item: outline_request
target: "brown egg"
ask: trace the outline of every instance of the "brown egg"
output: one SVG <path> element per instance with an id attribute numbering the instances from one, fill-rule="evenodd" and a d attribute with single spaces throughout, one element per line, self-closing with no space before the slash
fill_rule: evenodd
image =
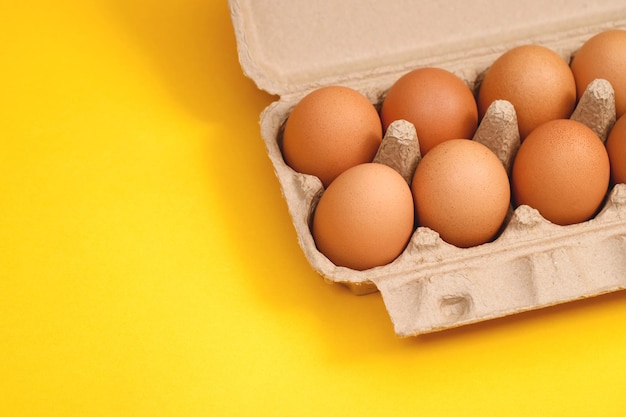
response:
<path id="1" fill-rule="evenodd" d="M 286 123 L 282 140 L 282 151 L 285 162 L 297 172 L 318 176 L 326 188 L 341 172 L 355 165 L 372 161 L 382 140 L 382 128 L 379 116 L 374 106 L 364 95 L 350 88 L 341 86 L 329 86 L 314 91 L 307 95 L 295 106 Z"/>
<path id="2" fill-rule="evenodd" d="M 575 53 L 571 66 L 576 82 L 578 99 L 582 95 L 590 82 L 599 78 L 609 81 L 615 90 L 616 110 L 618 118 L 626 112 L 626 62 L 626 30 L 609 30 L 598 34 L 587 40 L 579 50 Z"/>
<path id="3" fill-rule="evenodd" d="M 572 72 L 567 63 L 560 55 L 548 48 L 537 45 L 525 45 L 511 49 L 496 59 L 487 71 L 481 83 L 477 97 L 479 113 L 481 120 L 492 101 L 500 99 L 506 100 L 512 103 L 516 111 L 521 140 L 525 138 L 532 130 L 541 124 L 554 119 L 568 118 L 574 109 L 576 102 L 576 86 Z"/>
<path id="4" fill-rule="evenodd" d="M 361 270 L 388 264 L 401 254 L 408 242 L 413 231 L 414 221 L 414 213 L 413 202 L 409 186 L 402 176 L 390 167 L 376 163 L 366 163 L 351 168 L 338 176 L 323 193 L 314 213 L 312 228 L 313 235 L 317 248 L 336 265 Z"/>
<path id="5" fill-rule="evenodd" d="M 606 147 L 610 161 L 611 175 L 613 183 L 626 183 L 626 113 L 617 120 L 608 136 L 606 143 Z"/>
<path id="6" fill-rule="evenodd" d="M 412 189 L 417 216 L 418 225 L 428 227 L 437 232 L 444 241 L 459 247 L 469 247 L 488 242 L 494 238 L 504 222 L 510 203 L 510 187 L 508 177 L 503 165 L 494 153 L 482 144 L 469 140 L 456 139 L 443 142 L 432 149 L 420 162 L 415 172 L 412 183 Z"/>
<path id="7" fill-rule="evenodd" d="M 608 188 L 610 173 L 608 155 L 602 142 L 591 129 L 579 122 L 567 119 L 549 121 L 531 132 L 521 145 L 514 161 L 511 179 L 514 199 L 517 205 L 525 204 L 538 210 L 543 217 L 555 224 L 566 225 L 582 222 L 592 218 L 602 203 Z"/>
<path id="8" fill-rule="evenodd" d="M 460 78 L 448 71 L 437 68 L 420 68 L 407 73 L 395 82 L 386 95 L 381 108 L 381 116 L 384 131 L 395 120 L 403 119 L 412 123 L 415 127 L 419 141 L 421 154 L 425 155 L 432 147 L 446 140 L 462 138 L 471 139 L 477 128 L 478 114 L 475 100 L 472 92 L 469 88 Z"/>

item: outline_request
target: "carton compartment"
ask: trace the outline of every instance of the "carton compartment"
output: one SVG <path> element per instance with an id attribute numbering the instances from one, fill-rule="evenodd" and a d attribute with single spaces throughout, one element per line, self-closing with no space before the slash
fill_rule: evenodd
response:
<path id="1" fill-rule="evenodd" d="M 404 252 L 390 264 L 363 271 L 357 271 L 335 265 L 317 250 L 311 232 L 311 222 L 317 202 L 324 190 L 320 180 L 314 176 L 298 173 L 285 164 L 280 147 L 283 126 L 294 106 L 307 91 L 296 94 L 286 95 L 265 109 L 261 117 L 261 131 L 296 229 L 300 246 L 313 269 L 329 282 L 345 285 L 358 295 L 380 291 L 398 336 L 408 336 L 435 331 L 601 294 L 626 288 L 626 185 L 618 184 L 612 188 L 602 209 L 593 219 L 583 223 L 567 226 L 557 226 L 547 221 L 535 210 L 527 206 L 512 208 L 499 236 L 491 242 L 476 247 L 460 249 L 444 242 L 435 231 L 422 227 L 417 228 Z M 500 159 L 509 172 L 520 141 L 514 108 L 510 103 L 500 100 L 494 102 L 481 122 L 473 139 L 487 145 Z M 615 120 L 615 107 L 613 89 L 605 80 L 595 80 L 588 88 L 571 117 L 587 125 L 604 141 Z M 387 132 L 375 161 L 388 164 L 409 180 L 419 159 L 419 153 L 410 155 L 411 141 L 415 142 L 415 129 L 407 121 L 396 121 Z M 360 90 L 378 108 L 393 80 L 387 80 L 378 85 L 373 82 L 364 82 Z M 487 66 L 483 63 L 457 74 L 476 92 Z M 579 42 L 558 51 L 569 60 L 579 46 Z M 397 158 L 399 148 L 406 156 Z"/>

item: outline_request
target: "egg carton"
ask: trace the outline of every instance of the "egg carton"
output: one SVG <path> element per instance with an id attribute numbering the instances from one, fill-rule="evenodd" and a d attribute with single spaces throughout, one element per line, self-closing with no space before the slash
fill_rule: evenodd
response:
<path id="1" fill-rule="evenodd" d="M 500 234 L 494 241 L 470 248 L 458 248 L 443 241 L 436 232 L 424 227 L 417 228 L 403 253 L 390 264 L 362 271 L 358 271 L 335 265 L 317 250 L 311 231 L 312 215 L 324 189 L 319 178 L 295 172 L 284 162 L 280 147 L 284 124 L 295 104 L 310 91 L 325 85 L 344 85 L 358 90 L 378 107 L 390 86 L 404 73 L 421 66 L 436 66 L 454 72 L 476 92 L 486 68 L 503 52 L 517 45 L 531 43 L 544 45 L 559 53 L 568 61 L 584 41 L 598 32 L 612 28 L 626 28 L 626 6 L 615 0 L 600 0 L 599 12 L 586 20 L 578 16 L 563 16 L 557 29 L 540 31 L 536 26 L 496 43 L 482 42 L 462 52 L 451 47 L 439 54 L 419 56 L 415 59 L 363 66 L 357 58 L 351 68 L 340 61 L 333 71 L 317 68 L 307 73 L 300 68 L 280 73 L 280 66 L 272 66 L 266 61 L 281 30 L 257 25 L 257 21 L 277 23 L 283 15 L 295 16 L 300 5 L 274 0 L 264 5 L 248 0 L 230 0 L 230 5 L 242 68 L 260 87 L 281 97 L 261 112 L 260 130 L 297 234 L 299 244 L 311 267 L 329 282 L 344 285 L 359 295 L 380 291 L 397 336 L 411 336 L 445 329 L 598 295 L 626 288 L 626 185 L 618 184 L 611 189 L 602 208 L 595 217 L 587 222 L 565 226 L 554 225 L 529 206 L 512 207 Z M 492 103 L 473 138 L 494 150 L 508 171 L 520 142 L 515 111 L 510 103 L 500 100 Z M 420 157 L 414 127 L 406 121 L 395 121 L 387 131 L 375 160 L 393 167 L 409 182 Z M 588 88 L 571 117 L 588 126 L 604 140 L 615 119 L 613 90 L 605 80 L 597 80 Z M 546 5 L 539 0 L 522 0 L 540 8 Z M 401 7 L 402 2 L 387 0 L 389 7 Z M 582 0 L 572 2 L 584 11 L 586 3 Z M 264 44 L 266 48 L 264 55 L 256 51 Z M 304 8 L 319 7 L 308 2 Z M 297 63 L 308 64 L 303 56 Z M 301 30 L 296 22 L 291 30 Z M 291 61 L 284 61 L 285 67 L 291 67 Z M 354 10 L 359 9 L 359 3 L 354 1 Z M 482 15 L 473 13 L 478 20 Z"/>

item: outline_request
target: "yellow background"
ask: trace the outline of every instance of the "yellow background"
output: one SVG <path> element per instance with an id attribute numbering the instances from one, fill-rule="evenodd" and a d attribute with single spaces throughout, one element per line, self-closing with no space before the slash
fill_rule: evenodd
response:
<path id="1" fill-rule="evenodd" d="M 259 133 L 258 115 L 274 98 L 258 90 L 241 72 L 226 1 L 202 0 L 25 1 L 0 3 L 0 416 L 372 416 L 622 416 L 626 407 L 626 294 L 620 293 L 422 337 L 396 338 L 379 294 L 357 297 L 342 287 L 325 284 L 304 259 Z"/>

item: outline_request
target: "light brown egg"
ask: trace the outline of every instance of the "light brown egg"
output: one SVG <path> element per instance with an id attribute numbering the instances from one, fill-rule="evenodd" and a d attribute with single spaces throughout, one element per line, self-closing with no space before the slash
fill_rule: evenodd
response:
<path id="1" fill-rule="evenodd" d="M 381 117 L 384 131 L 395 120 L 403 119 L 412 123 L 415 127 L 419 141 L 421 154 L 425 155 L 432 147 L 446 140 L 460 138 L 471 139 L 477 128 L 478 112 L 473 94 L 467 85 L 458 77 L 452 73 L 443 69 L 435 68 L 420 68 L 407 73 L 395 82 L 386 95 L 381 106 Z"/>
<path id="2" fill-rule="evenodd" d="M 513 104 L 517 115 L 521 141 L 535 128 L 546 121 L 570 117 L 576 103 L 576 86 L 572 72 L 564 59 L 551 49 L 538 45 L 524 45 L 509 50 L 496 59 L 486 72 L 480 86 L 477 99 L 479 112 L 481 120 L 492 101 L 500 99 L 507 100 Z"/>
<path id="3" fill-rule="evenodd" d="M 282 151 L 285 162 L 297 172 L 318 176 L 326 188 L 341 172 L 355 165 L 372 161 L 382 140 L 382 128 L 379 116 L 374 106 L 364 95 L 350 88 L 341 86 L 328 86 L 314 91 L 307 95 L 295 106 L 286 123 L 282 139 Z"/>
<path id="4" fill-rule="evenodd" d="M 593 217 L 601 205 L 608 189 L 610 173 L 609 159 L 604 145 L 591 129 L 579 122 L 567 119 L 546 122 L 528 135 L 526 139 L 521 145 L 514 161 L 511 179 L 514 199 L 517 205 L 525 204 L 538 210 L 543 217 L 555 224 L 566 225 L 583 222 Z"/>
<path id="5" fill-rule="evenodd" d="M 336 265 L 361 270 L 388 264 L 401 254 L 408 242 L 413 231 L 414 221 L 414 213 L 413 202 L 409 186 L 402 176 L 390 167 L 376 163 L 366 163 L 351 168 L 338 176 L 323 193 L 314 213 L 312 228 L 313 235 L 317 248 Z"/>
<path id="6" fill-rule="evenodd" d="M 418 225 L 428 227 L 437 232 L 444 241 L 459 247 L 470 247 L 488 242 L 496 236 L 504 221 L 510 204 L 510 187 L 508 177 L 503 165 L 494 153 L 482 144 L 469 140 L 456 139 L 443 142 L 432 149 L 420 162 L 415 172 L 412 183 L 412 189 L 416 211 Z"/>
<path id="7" fill-rule="evenodd" d="M 582 95 L 590 82 L 599 78 L 609 81 L 615 90 L 616 110 L 618 118 L 626 112 L 626 30 L 609 30 L 598 34 L 588 39 L 575 54 L 571 64 L 571 68 L 576 81 L 578 99 Z"/>
<path id="8" fill-rule="evenodd" d="M 606 146 L 610 162 L 611 170 L 611 175 L 613 183 L 626 183 L 626 114 L 623 114 L 617 121 L 610 132 L 606 142 Z"/>

